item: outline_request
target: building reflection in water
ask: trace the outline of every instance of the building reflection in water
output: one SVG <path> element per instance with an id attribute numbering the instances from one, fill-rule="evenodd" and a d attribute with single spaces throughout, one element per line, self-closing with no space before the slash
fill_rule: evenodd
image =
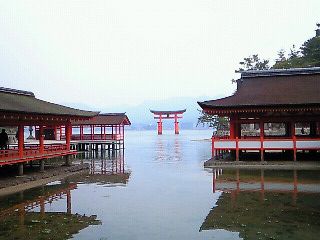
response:
<path id="1" fill-rule="evenodd" d="M 57 184 L 52 184 L 48 185 L 5 197 L 1 198 L 0 227 L 0 239 L 68 239 L 81 230 L 91 225 L 101 224 L 100 220 L 96 220 L 96 215 L 88 216 L 82 215 L 72 212 L 72 203 L 71 199 L 73 190 L 77 188 L 77 184 L 65 182 L 65 183 L 58 182 Z M 65 209 L 60 212 L 48 210 L 53 203 L 59 203 L 64 201 L 65 205 Z"/>
<path id="2" fill-rule="evenodd" d="M 89 164 L 89 173 L 81 174 L 71 178 L 73 182 L 74 181 L 82 183 L 88 183 L 111 184 L 127 184 L 129 180 L 130 175 L 130 171 L 127 167 L 125 163 L 124 156 L 124 151 L 117 151 L 113 153 L 109 154 L 105 151 L 90 151 L 88 152 L 82 152 L 77 155 L 77 159 L 81 161 L 82 164 Z"/>
<path id="3" fill-rule="evenodd" d="M 238 170 L 240 169 L 228 170 L 214 169 L 212 173 L 212 189 L 214 194 L 221 193 L 215 207 L 211 209 L 205 220 L 200 228 L 200 231 L 206 230 L 223 229 L 234 232 L 239 232 L 240 237 L 244 239 L 316 239 L 320 226 L 320 178 L 319 171 L 299 171 L 295 170 L 289 171 L 265 170 Z"/>

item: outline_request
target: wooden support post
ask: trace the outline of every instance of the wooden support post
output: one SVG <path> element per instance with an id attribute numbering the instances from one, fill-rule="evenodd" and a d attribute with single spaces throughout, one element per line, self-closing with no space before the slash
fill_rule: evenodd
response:
<path id="1" fill-rule="evenodd" d="M 71 214 L 71 205 L 72 207 L 71 202 L 71 191 L 69 190 L 67 190 L 67 195 L 66 193 L 67 197 L 67 214 Z"/>
<path id="2" fill-rule="evenodd" d="M 212 185 L 212 192 L 215 193 L 216 191 L 216 169 L 213 169 Z"/>
<path id="3" fill-rule="evenodd" d="M 40 200 L 40 212 L 43 217 L 45 214 L 45 204 L 44 197 L 41 197 Z"/>
<path id="4" fill-rule="evenodd" d="M 45 160 L 41 159 L 43 160 L 40 160 L 40 172 L 44 172 L 44 170 Z"/>
<path id="5" fill-rule="evenodd" d="M 18 163 L 18 175 L 21 176 L 24 174 L 24 167 L 23 163 Z"/>

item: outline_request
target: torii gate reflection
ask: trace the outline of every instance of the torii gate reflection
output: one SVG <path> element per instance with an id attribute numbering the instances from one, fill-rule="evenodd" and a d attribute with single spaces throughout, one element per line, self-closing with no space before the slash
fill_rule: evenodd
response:
<path id="1" fill-rule="evenodd" d="M 178 119 L 181 118 L 182 118 L 182 114 L 187 110 L 185 109 L 181 110 L 171 111 L 160 111 L 150 110 L 150 112 L 154 114 L 154 119 L 159 119 L 158 124 L 158 135 L 161 135 L 162 133 L 163 128 L 162 127 L 162 120 L 165 119 L 174 119 L 175 133 L 175 134 L 179 134 L 179 124 Z"/>

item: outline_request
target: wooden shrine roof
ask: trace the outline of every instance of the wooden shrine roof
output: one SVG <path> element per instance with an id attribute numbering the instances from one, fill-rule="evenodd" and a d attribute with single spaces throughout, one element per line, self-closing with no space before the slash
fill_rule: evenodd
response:
<path id="1" fill-rule="evenodd" d="M 7 113 L 21 114 L 36 115 L 44 115 L 65 116 L 69 116 L 75 118 L 89 118 L 97 115 L 99 112 L 85 111 L 76 109 L 56 104 L 41 100 L 36 98 L 32 92 L 23 91 L 19 90 L 0 87 L 0 112 Z"/>
<path id="2" fill-rule="evenodd" d="M 129 119 L 125 113 L 103 113 L 105 114 L 100 114 L 88 120 L 77 121 L 73 121 L 72 124 L 75 125 L 122 125 L 120 124 L 127 125 L 131 125 L 131 123 Z"/>
<path id="3" fill-rule="evenodd" d="M 181 114 L 187 111 L 186 110 L 186 109 L 181 110 L 169 111 L 152 110 L 150 108 L 150 112 L 156 114 Z"/>
<path id="4" fill-rule="evenodd" d="M 212 110 L 248 108 L 267 107 L 298 107 L 302 108 L 307 107 L 313 107 L 320 108 L 320 68 L 309 68 L 307 69 L 275 70 L 255 71 L 247 71 L 242 73 L 241 78 L 237 82 L 237 90 L 233 95 L 223 98 L 209 101 L 199 102 L 198 103 L 203 109 Z"/>

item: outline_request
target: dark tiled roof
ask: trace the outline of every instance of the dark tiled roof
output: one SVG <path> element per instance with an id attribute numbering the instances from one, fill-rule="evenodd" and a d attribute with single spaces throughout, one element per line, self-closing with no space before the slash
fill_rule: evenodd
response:
<path id="1" fill-rule="evenodd" d="M 150 110 L 151 113 L 158 114 L 180 114 L 186 112 L 186 109 L 182 109 L 184 110 L 169 111 L 152 110 Z"/>
<path id="2" fill-rule="evenodd" d="M 72 124 L 75 125 L 118 125 L 122 124 L 127 125 L 131 125 L 131 123 L 129 119 L 125 113 L 103 113 L 105 114 L 100 114 L 88 120 L 78 121 L 73 121 Z"/>
<path id="3" fill-rule="evenodd" d="M 320 107 L 320 72 L 311 74 L 275 75 L 266 76 L 258 74 L 257 70 L 255 75 L 250 75 L 250 77 L 244 73 L 243 73 L 241 78 L 237 81 L 237 91 L 231 96 L 211 101 L 199 102 L 199 104 L 202 108 L 213 109 L 220 109 L 246 107 L 255 107 L 259 106 L 263 107 L 276 106 L 315 106 Z"/>
<path id="4" fill-rule="evenodd" d="M 283 69 L 279 69 L 259 70 L 251 70 L 242 72 L 241 75 L 242 78 L 254 77 L 281 76 L 287 76 L 300 75 L 319 74 L 320 72 L 320 67 L 314 67 L 310 68 L 299 68 Z"/>
<path id="5" fill-rule="evenodd" d="M 27 114 L 51 115 L 60 116 L 85 117 L 91 117 L 96 116 L 99 112 L 85 111 L 76 109 L 44 101 L 36 98 L 32 92 L 23 91 L 19 90 L 4 88 L 0 88 L 0 112 L 18 113 Z"/>

